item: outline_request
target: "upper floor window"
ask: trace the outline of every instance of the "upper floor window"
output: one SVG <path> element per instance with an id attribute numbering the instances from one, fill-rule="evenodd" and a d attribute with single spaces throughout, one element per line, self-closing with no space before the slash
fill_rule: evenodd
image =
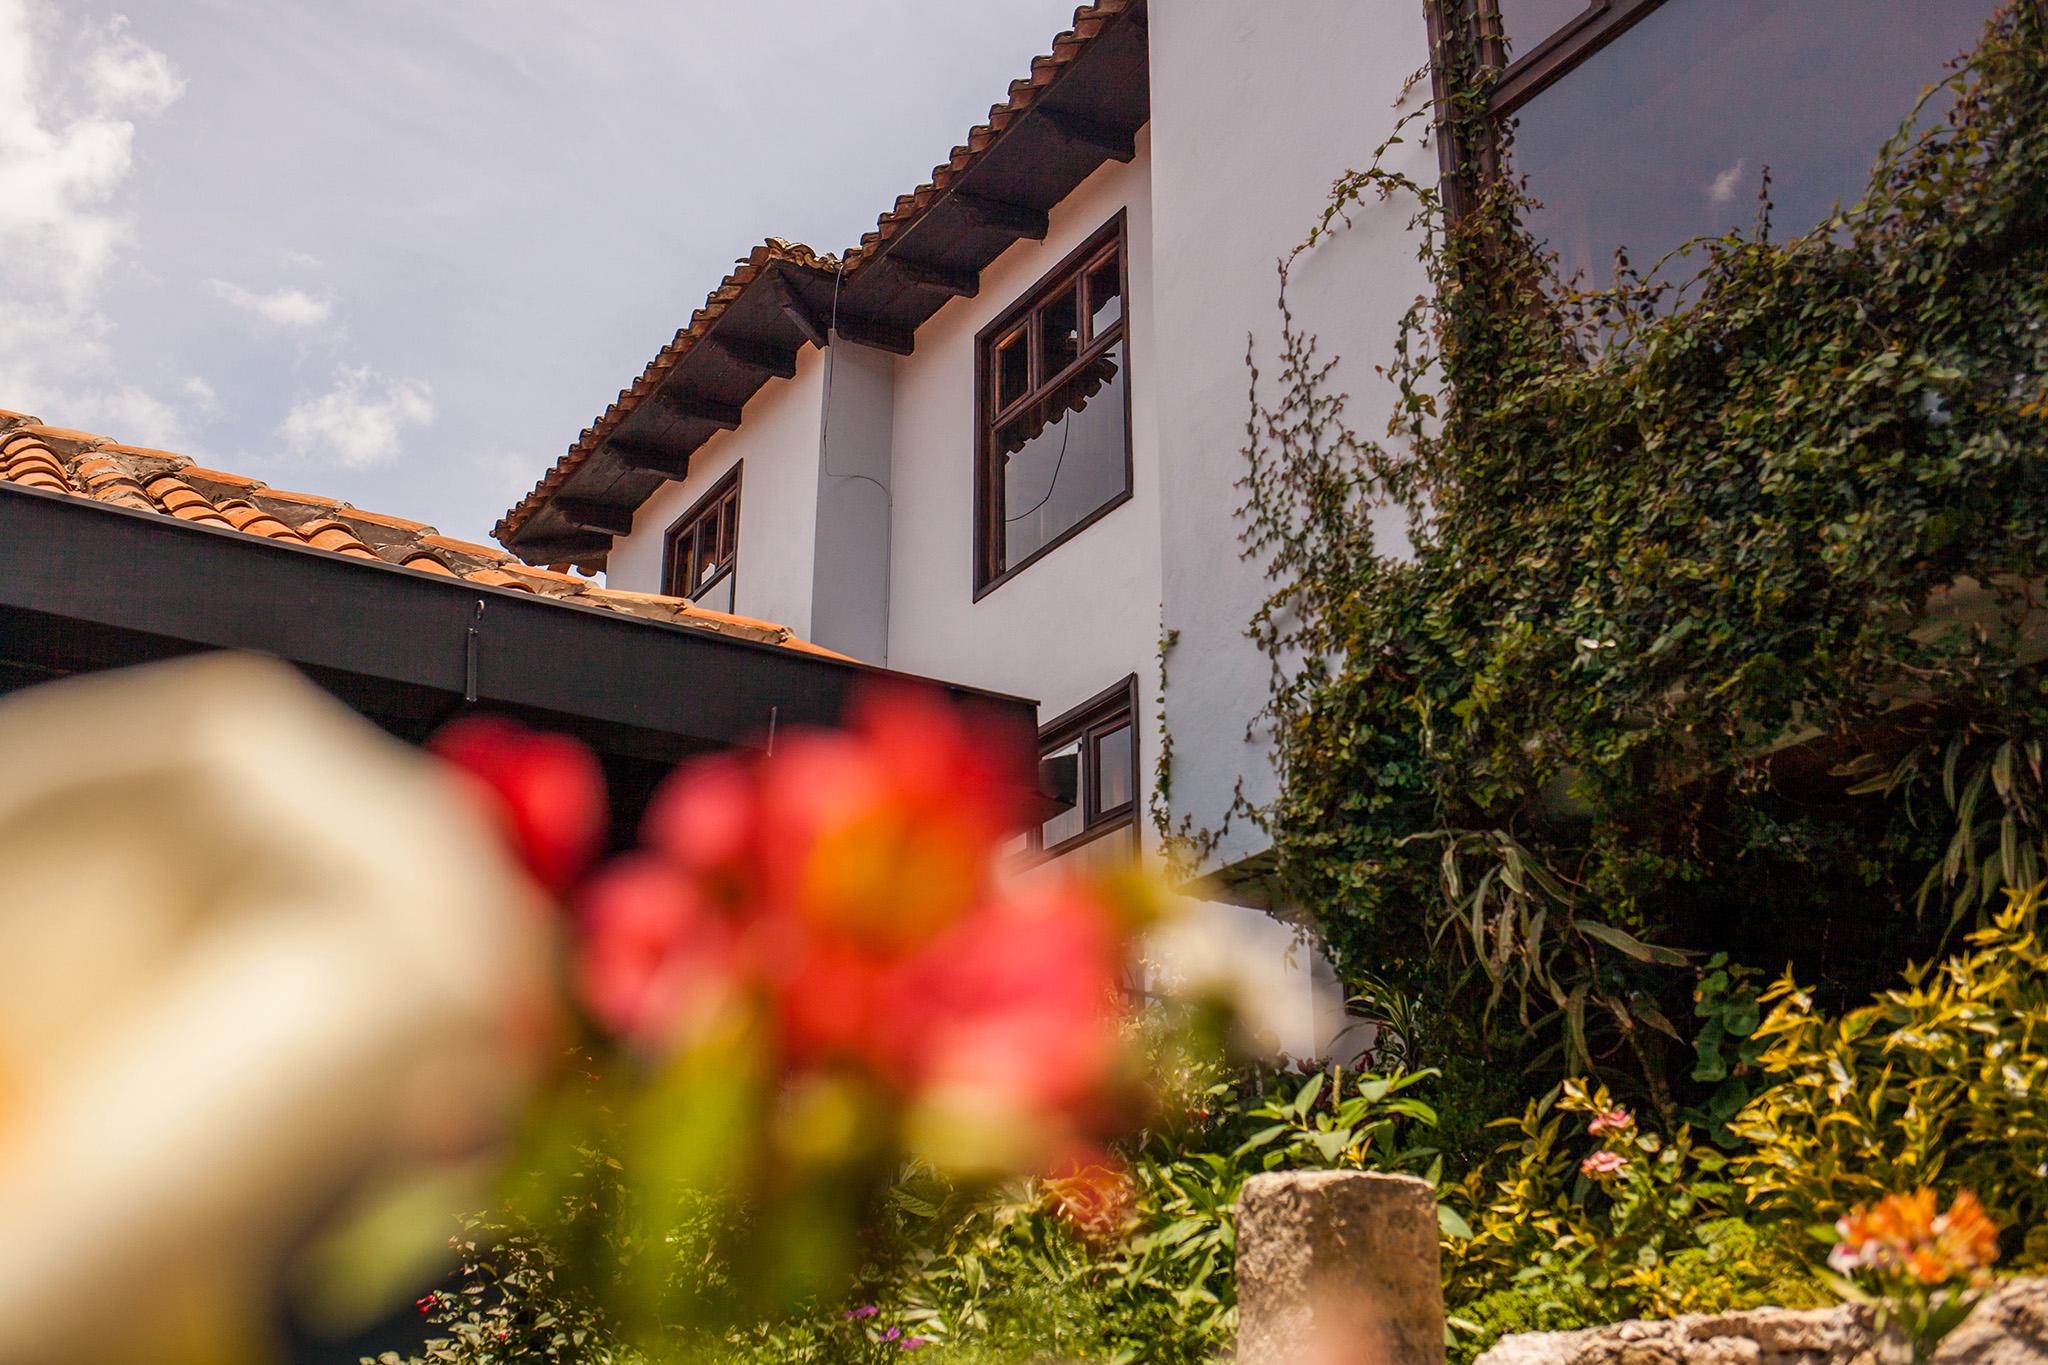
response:
<path id="1" fill-rule="evenodd" d="M 979 596 L 1131 496 L 1125 232 L 1121 214 L 978 337 L 979 395 L 975 587 Z"/>
<path id="2" fill-rule="evenodd" d="M 689 599 L 701 607 L 729 614 L 733 613 L 739 526 L 740 468 L 737 464 L 704 497 L 667 530 L 665 550 L 664 592 Z"/>
<path id="3" fill-rule="evenodd" d="M 1864 190 L 1880 148 L 1954 56 L 1974 48 L 1997 0 L 1461 0 L 1486 6 L 1478 15 L 1492 63 L 1505 65 L 1489 107 L 1497 124 L 1513 119 L 1512 166 L 1538 202 L 1527 224 L 1556 253 L 1564 276 L 1582 270 L 1595 286 L 1611 278 L 1617 248 L 1642 270 L 1690 238 L 1755 228 L 1767 171 L 1773 238 L 1808 232 L 1838 203 L 1852 204 Z"/>
<path id="4" fill-rule="evenodd" d="M 1136 679 L 1133 675 L 1047 725 L 1040 732 L 1040 762 L 1049 766 L 1074 804 L 1027 835 L 1027 847 L 1034 852 L 1056 857 L 1113 835 L 1117 839 L 1102 846 L 1105 853 L 1135 853 L 1137 804 Z"/>

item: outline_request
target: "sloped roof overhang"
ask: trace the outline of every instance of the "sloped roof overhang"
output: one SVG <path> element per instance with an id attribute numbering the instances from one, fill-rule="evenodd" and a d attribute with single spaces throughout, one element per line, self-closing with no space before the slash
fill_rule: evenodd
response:
<path id="1" fill-rule="evenodd" d="M 900 675 L 839 659 L 328 552 L 10 483 L 0 483 L 0 691 L 71 674 L 213 649 L 249 650 L 285 659 L 387 730 L 415 741 L 469 706 L 486 706 L 583 739 L 606 757 L 655 780 L 668 765 L 695 753 L 765 744 L 777 728 L 836 725 L 860 690 Z M 915 680 L 938 688 L 1017 743 L 1035 738 L 1036 703 L 970 688 Z"/>
<path id="2" fill-rule="evenodd" d="M 1136 135 L 1150 117 L 1146 0 L 1101 0 L 1077 10 L 1073 28 L 1063 34 L 926 183 L 899 200 L 857 247 L 838 258 L 772 239 L 742 259 L 686 325 L 493 530 L 502 545 L 529 563 L 570 562 L 591 570 L 602 566 L 618 529 L 665 481 L 686 476 L 691 455 L 720 431 L 738 426 L 745 403 L 771 379 L 791 377 L 802 346 L 827 344 L 830 335 L 901 354 L 913 353 L 917 329 L 952 298 L 976 293 L 981 272 L 1018 240 L 1044 238 L 1049 211 L 1106 162 L 1134 158 Z"/>

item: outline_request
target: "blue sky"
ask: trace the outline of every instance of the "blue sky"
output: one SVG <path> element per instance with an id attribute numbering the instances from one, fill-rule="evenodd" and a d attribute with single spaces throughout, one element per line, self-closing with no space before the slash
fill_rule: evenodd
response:
<path id="1" fill-rule="evenodd" d="M 842 250 L 943 157 L 1070 19 L 1074 0 L 785 0 L 773 6 L 700 0 L 63 0 L 0 0 L 0 405 L 439 526 L 476 540 L 667 340 L 735 259 L 769 234 Z"/>

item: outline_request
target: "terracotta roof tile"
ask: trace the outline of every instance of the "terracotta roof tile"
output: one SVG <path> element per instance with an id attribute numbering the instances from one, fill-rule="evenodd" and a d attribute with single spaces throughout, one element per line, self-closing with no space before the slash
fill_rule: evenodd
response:
<path id="1" fill-rule="evenodd" d="M 461 576 L 469 581 L 491 586 L 526 592 L 535 592 L 533 585 L 501 570 L 488 568 L 473 571 Z"/>
<path id="2" fill-rule="evenodd" d="M 852 281 L 884 245 L 940 202 L 1014 121 L 1022 116 L 1048 87 L 1087 50 L 1089 45 L 1112 21 L 1144 0 L 1099 0 L 1076 9 L 1070 29 L 1054 38 L 1051 53 L 1033 59 L 1029 75 L 1010 84 L 1007 100 L 992 107 L 986 122 L 973 129 L 947 160 L 934 168 L 927 183 L 900 197 L 856 247 L 840 256 L 819 253 L 806 246 L 773 237 L 742 259 L 633 382 L 579 436 L 535 485 L 495 526 L 492 534 L 502 541 L 508 541 L 660 383 L 749 285 L 772 265 L 842 273 L 844 281 Z"/>
<path id="3" fill-rule="evenodd" d="M 425 523 L 405 518 L 351 508 L 348 512 L 348 520 L 352 523 L 366 523 L 405 533 L 427 535 L 436 534 L 436 528 Z"/>
<path id="4" fill-rule="evenodd" d="M 266 538 L 293 541 L 300 539 L 298 532 L 268 513 L 247 502 L 235 501 L 221 504 L 220 511 L 236 529 Z"/>
<path id="5" fill-rule="evenodd" d="M 333 498 L 266 488 L 259 480 L 199 466 L 173 453 L 113 443 L 95 434 L 43 426 L 35 417 L 0 409 L 0 481 L 232 530 L 272 541 L 366 559 L 570 603 L 831 655 L 831 651 L 797 640 L 786 627 L 703 611 L 684 599 L 611 591 L 590 578 L 513 563 L 498 549 L 439 535 L 422 522 L 353 509 Z"/>
<path id="6" fill-rule="evenodd" d="M 507 557 L 502 548 L 469 542 L 435 533 L 420 536 L 420 543 L 430 548 L 473 557 L 495 565 L 504 562 Z"/>
<path id="7" fill-rule="evenodd" d="M 267 502 L 302 506 L 306 508 L 327 511 L 344 508 L 347 504 L 339 500 L 319 495 L 267 488 L 263 488 L 263 496 Z"/>
<path id="8" fill-rule="evenodd" d="M 361 541 L 348 526 L 338 520 L 319 520 L 304 524 L 297 528 L 298 534 L 309 544 L 317 548 L 359 557 L 378 558 L 374 551 Z"/>

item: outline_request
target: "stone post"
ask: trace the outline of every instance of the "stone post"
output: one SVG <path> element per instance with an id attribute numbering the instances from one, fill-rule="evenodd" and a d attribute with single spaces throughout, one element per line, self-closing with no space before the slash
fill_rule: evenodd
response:
<path id="1" fill-rule="evenodd" d="M 1241 1197 L 1237 1214 L 1238 1362 L 1247 1365 L 1443 1365 L 1445 1324 L 1440 1282 L 1439 1235 L 1434 1189 L 1425 1181 L 1411 1176 L 1341 1171 L 1272 1173 L 1251 1177 Z"/>

